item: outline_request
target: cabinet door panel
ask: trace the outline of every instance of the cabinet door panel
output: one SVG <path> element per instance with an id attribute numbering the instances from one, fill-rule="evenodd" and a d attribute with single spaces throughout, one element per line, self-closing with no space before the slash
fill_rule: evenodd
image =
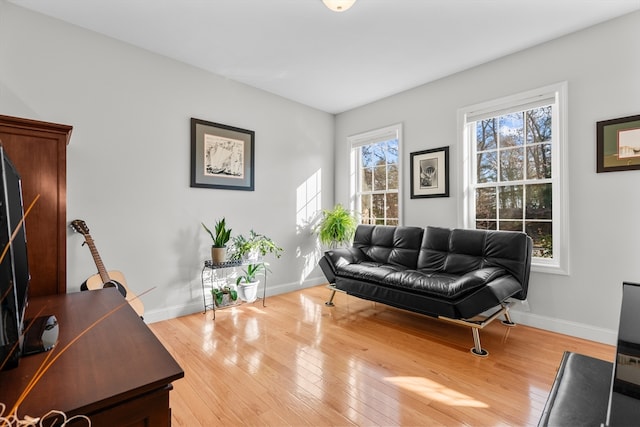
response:
<path id="1" fill-rule="evenodd" d="M 36 196 L 41 195 L 26 220 L 27 242 L 31 280 L 29 295 L 33 297 L 62 293 L 66 293 L 66 148 L 71 132 L 70 126 L 35 121 L 4 116 L 0 116 L 0 138 L 7 154 L 22 177 L 24 205 L 26 210 Z"/>

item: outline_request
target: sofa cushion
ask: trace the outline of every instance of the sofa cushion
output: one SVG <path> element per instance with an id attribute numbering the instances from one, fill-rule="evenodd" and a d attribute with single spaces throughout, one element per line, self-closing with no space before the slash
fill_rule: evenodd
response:
<path id="1" fill-rule="evenodd" d="M 358 264 L 343 264 L 337 268 L 337 275 L 341 277 L 351 278 L 383 284 L 386 283 L 388 275 L 406 270 L 402 266 L 390 264 L 384 264 L 368 261 L 357 263 Z"/>
<path id="2" fill-rule="evenodd" d="M 423 237 L 423 228 L 410 226 L 388 226 L 358 225 L 354 239 L 353 246 L 360 249 L 372 262 L 384 264 L 391 264 L 405 267 L 415 269 Z"/>
<path id="3" fill-rule="evenodd" d="M 447 299 L 456 299 L 483 286 L 499 277 L 506 275 L 505 269 L 494 267 L 472 271 L 462 276 L 446 273 L 424 270 L 418 271 L 414 270 L 410 270 L 394 272 L 389 273 L 384 280 L 384 284 L 412 290 L 421 293 Z"/>

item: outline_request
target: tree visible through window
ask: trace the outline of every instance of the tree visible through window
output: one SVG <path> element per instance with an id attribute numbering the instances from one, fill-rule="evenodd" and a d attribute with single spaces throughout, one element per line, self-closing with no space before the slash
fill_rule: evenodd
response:
<path id="1" fill-rule="evenodd" d="M 552 202 L 552 105 L 521 112 L 508 114 L 476 122 L 476 167 L 477 173 L 475 191 L 476 228 L 483 229 L 524 231 L 533 238 L 535 249 L 534 257 L 553 257 Z"/>
<path id="2" fill-rule="evenodd" d="M 352 150 L 352 172 L 355 176 L 354 207 L 362 224 L 399 225 L 400 216 L 399 201 L 400 178 L 399 167 L 399 130 L 394 127 L 355 137 L 351 140 Z"/>
<path id="3" fill-rule="evenodd" d="M 566 232 L 567 216 L 565 166 L 564 127 L 566 84 L 563 83 L 467 108 L 460 111 L 463 125 L 464 153 L 465 163 L 463 185 L 465 227 L 494 230 L 512 230 L 526 232 L 533 240 L 533 265 L 550 272 L 568 272 L 567 262 L 568 254 Z"/>

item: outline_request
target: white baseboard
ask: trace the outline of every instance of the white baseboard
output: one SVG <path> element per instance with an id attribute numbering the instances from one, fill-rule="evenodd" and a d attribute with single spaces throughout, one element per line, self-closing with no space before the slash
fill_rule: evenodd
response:
<path id="1" fill-rule="evenodd" d="M 146 323 L 153 323 L 204 311 L 202 300 L 188 304 L 166 307 L 162 309 L 145 311 L 144 319 Z M 326 278 L 320 276 L 312 278 L 308 278 L 301 283 L 295 282 L 296 283 L 274 284 L 268 283 L 267 288 L 266 297 L 300 290 L 306 288 L 320 285 L 326 282 Z"/>
<path id="2" fill-rule="evenodd" d="M 509 311 L 513 322 L 525 325 L 567 335 L 611 345 L 616 345 L 617 341 L 617 331 L 596 327 L 590 325 L 559 319 L 542 316 L 527 312 L 518 311 L 513 309 Z"/>

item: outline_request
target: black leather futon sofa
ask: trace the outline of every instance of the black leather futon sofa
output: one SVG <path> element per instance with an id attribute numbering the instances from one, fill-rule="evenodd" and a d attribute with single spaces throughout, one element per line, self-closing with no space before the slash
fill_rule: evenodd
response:
<path id="1" fill-rule="evenodd" d="M 355 296 L 472 327 L 474 342 L 471 352 L 482 357 L 488 354 L 480 345 L 479 330 L 501 315 L 505 317 L 504 324 L 513 325 L 508 313 L 508 298 L 526 300 L 532 253 L 532 240 L 524 233 L 519 232 L 455 229 L 432 227 L 358 225 L 352 247 L 329 250 L 322 257 L 319 264 L 333 291 L 327 305 L 332 306 L 336 290 Z"/>

